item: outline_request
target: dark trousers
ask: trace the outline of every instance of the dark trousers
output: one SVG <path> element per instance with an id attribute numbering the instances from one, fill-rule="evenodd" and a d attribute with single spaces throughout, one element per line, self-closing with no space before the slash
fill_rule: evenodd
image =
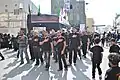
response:
<path id="1" fill-rule="evenodd" d="M 83 56 L 86 56 L 87 50 L 87 43 L 83 43 L 82 48 Z"/>
<path id="2" fill-rule="evenodd" d="M 64 63 L 64 67 L 66 70 L 67 66 L 66 59 L 65 60 L 65 55 L 60 53 L 62 52 L 60 51 L 58 51 L 58 55 L 59 65 L 59 69 L 62 70 L 63 69 L 63 65 Z M 62 62 L 61 60 L 62 58 Z M 62 63 L 63 60 L 63 64 Z"/>
<path id="3" fill-rule="evenodd" d="M 69 51 L 68 47 L 66 47 L 65 51 L 65 55 L 66 59 L 68 56 L 68 51 Z"/>
<path id="4" fill-rule="evenodd" d="M 81 59 L 81 49 L 77 49 L 78 54 Z"/>
<path id="5" fill-rule="evenodd" d="M 58 60 L 58 51 L 56 47 L 54 47 L 54 52 L 53 57 L 57 63 Z"/>
<path id="6" fill-rule="evenodd" d="M 101 71 L 100 64 L 102 63 L 98 63 L 92 62 L 92 78 L 95 78 L 95 70 L 97 67 L 99 75 L 103 74 L 102 73 L 102 69 Z"/>
<path id="7" fill-rule="evenodd" d="M 18 49 L 17 56 L 18 59 L 20 54 L 19 50 Z"/>
<path id="8" fill-rule="evenodd" d="M 50 54 L 51 56 L 50 51 L 44 51 L 45 57 L 46 66 L 44 67 L 49 68 L 50 66 Z"/>
<path id="9" fill-rule="evenodd" d="M 33 51 L 33 47 L 30 43 L 29 48 L 30 52 L 31 60 L 35 59 Z"/>
<path id="10" fill-rule="evenodd" d="M 69 58 L 69 63 L 72 64 L 72 56 L 74 50 L 74 53 L 73 62 L 76 63 L 77 57 L 77 48 L 72 48 L 70 49 Z"/>
<path id="11" fill-rule="evenodd" d="M 0 56 L 3 60 L 4 58 L 3 56 L 0 51 Z"/>
<path id="12" fill-rule="evenodd" d="M 35 57 L 36 63 L 37 64 L 39 64 L 39 57 L 42 63 L 43 62 L 42 53 L 40 53 L 40 48 L 37 46 L 33 46 L 33 52 Z"/>

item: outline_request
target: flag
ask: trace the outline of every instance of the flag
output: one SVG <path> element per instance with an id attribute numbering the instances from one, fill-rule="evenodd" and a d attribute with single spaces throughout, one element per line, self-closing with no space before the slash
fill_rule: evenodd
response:
<path id="1" fill-rule="evenodd" d="M 39 4 L 38 12 L 38 16 L 40 16 L 41 12 L 40 14 L 40 6 Z"/>
<path id="2" fill-rule="evenodd" d="M 63 18 L 67 21 L 68 21 L 68 17 L 67 12 L 68 11 L 64 10 L 64 14 Z"/>
<path id="3" fill-rule="evenodd" d="M 60 8 L 58 8 L 58 12 L 57 15 L 60 16 Z"/>
<path id="4" fill-rule="evenodd" d="M 59 18 L 59 22 L 64 23 L 62 22 L 68 21 L 68 17 L 67 12 L 65 8 L 60 8 L 58 13 L 60 14 L 58 14 Z"/>

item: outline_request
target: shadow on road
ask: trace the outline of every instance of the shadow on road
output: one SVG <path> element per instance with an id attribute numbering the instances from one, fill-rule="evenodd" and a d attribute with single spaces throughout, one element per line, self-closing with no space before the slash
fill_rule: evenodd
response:
<path id="1" fill-rule="evenodd" d="M 3 68 L 6 69 L 13 67 L 17 64 L 19 63 L 17 62 L 21 62 L 17 60 L 19 59 L 15 59 L 14 62 L 8 64 L 7 67 Z"/>
<path id="2" fill-rule="evenodd" d="M 72 65 L 71 70 L 74 76 L 75 76 L 75 78 L 73 78 L 73 80 L 80 80 L 81 79 L 81 80 L 90 80 L 86 75 L 85 76 L 83 72 L 86 72 L 86 70 L 88 69 L 88 66 L 85 65 L 81 60 L 80 61 L 77 61 L 78 64 L 75 66 L 75 68 Z M 77 68 L 75 69 L 75 68 Z"/>
<path id="3" fill-rule="evenodd" d="M 23 71 L 27 71 L 33 66 L 26 64 L 21 67 L 20 65 L 19 65 L 12 70 L 8 73 L 3 75 L 3 79 L 1 80 L 7 80 L 9 78 L 13 78 L 18 75 L 22 73 Z"/>

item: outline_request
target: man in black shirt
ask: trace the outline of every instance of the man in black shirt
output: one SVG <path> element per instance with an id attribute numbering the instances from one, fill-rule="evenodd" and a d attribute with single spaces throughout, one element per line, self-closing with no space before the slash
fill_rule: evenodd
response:
<path id="1" fill-rule="evenodd" d="M 51 50 L 53 54 L 53 44 L 51 38 L 49 36 L 47 31 L 43 31 L 43 37 L 40 43 L 40 44 L 42 47 L 42 49 L 43 53 L 44 51 L 45 57 L 46 67 L 45 65 L 46 70 L 49 70 L 50 64 L 50 58 Z"/>
<path id="2" fill-rule="evenodd" d="M 33 31 L 31 31 L 29 35 L 28 33 L 28 41 L 30 53 L 31 59 L 33 62 L 35 59 L 33 52 L 33 47 L 32 43 L 33 35 Z"/>
<path id="3" fill-rule="evenodd" d="M 62 34 L 62 36 L 65 38 L 66 42 L 66 46 L 65 53 L 66 57 L 65 55 L 66 59 L 68 57 L 69 45 L 69 37 L 68 33 L 63 31 Z"/>
<path id="4" fill-rule="evenodd" d="M 111 40 L 112 45 L 109 50 L 110 53 L 116 53 L 120 54 L 120 47 L 116 44 L 116 40 L 114 39 Z"/>
<path id="5" fill-rule="evenodd" d="M 105 80 L 120 80 L 120 69 L 119 65 L 120 59 L 120 55 L 113 53 L 115 54 L 111 54 L 108 56 L 110 69 L 108 69 L 105 75 Z"/>
<path id="6" fill-rule="evenodd" d="M 56 46 L 58 51 L 58 55 L 59 65 L 59 70 L 57 71 L 61 71 L 63 69 L 62 64 L 61 58 L 63 61 L 65 70 L 67 70 L 67 65 L 64 53 L 65 52 L 66 44 L 65 38 L 63 37 L 61 31 L 58 31 L 57 34 Z"/>
<path id="7" fill-rule="evenodd" d="M 88 36 L 86 32 L 83 32 L 83 35 L 81 36 L 82 42 L 82 50 L 84 58 L 86 58 L 87 48 L 89 40 Z"/>
<path id="8" fill-rule="evenodd" d="M 39 58 L 40 58 L 42 65 L 43 63 L 42 53 L 40 53 L 40 44 L 39 46 L 40 38 L 38 36 L 38 32 L 36 31 L 35 30 L 34 35 L 32 41 L 32 47 L 34 56 L 36 60 L 36 62 L 35 66 L 38 66 L 39 64 Z"/>
<path id="9" fill-rule="evenodd" d="M 73 61 L 76 66 L 77 53 L 78 49 L 78 48 L 80 45 L 80 38 L 79 34 L 78 34 L 76 29 L 74 28 L 73 27 L 73 32 L 69 35 L 70 43 L 69 42 L 70 47 L 69 60 L 69 65 L 73 64 L 72 63 L 72 56 L 74 50 L 74 56 Z"/>
<path id="10" fill-rule="evenodd" d="M 96 67 L 97 67 L 99 75 L 99 79 L 102 80 L 102 71 L 100 67 L 100 65 L 102 61 L 102 57 L 103 55 L 102 56 L 103 48 L 102 47 L 98 45 L 100 41 L 100 40 L 101 39 L 97 38 L 94 40 L 95 46 L 94 46 L 89 50 L 93 53 L 92 56 L 92 76 L 93 80 L 95 80 L 95 71 Z"/>

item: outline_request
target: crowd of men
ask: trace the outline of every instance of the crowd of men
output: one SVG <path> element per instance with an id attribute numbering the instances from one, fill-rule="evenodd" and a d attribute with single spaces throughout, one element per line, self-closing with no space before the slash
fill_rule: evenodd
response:
<path id="1" fill-rule="evenodd" d="M 51 57 L 50 57 L 52 54 L 56 64 L 58 61 L 59 67 L 58 71 L 64 70 L 63 69 L 63 64 L 66 72 L 68 70 L 68 66 L 71 66 L 72 64 L 76 65 L 76 61 L 78 57 L 81 61 L 82 58 L 86 58 L 86 53 L 87 55 L 88 51 L 92 52 L 91 56 L 92 62 L 92 76 L 93 80 L 95 80 L 95 70 L 97 67 L 99 75 L 99 79 L 102 80 L 102 69 L 101 71 L 100 65 L 102 62 L 102 56 L 103 56 L 102 52 L 105 50 L 103 49 L 105 41 L 106 42 L 108 47 L 111 41 L 112 43 L 110 46 L 109 52 L 112 53 L 108 56 L 110 69 L 106 72 L 105 80 L 116 80 L 120 79 L 120 69 L 119 65 L 120 59 L 120 51 L 119 53 L 120 48 L 116 43 L 116 42 L 119 38 L 119 35 L 116 36 L 111 34 L 112 33 L 104 33 L 101 38 L 101 35 L 97 33 L 91 33 L 83 32 L 81 33 L 78 29 L 74 28 L 73 27 L 72 32 L 68 31 L 66 32 L 62 30 L 54 31 L 56 30 L 44 31 L 44 30 L 40 32 L 32 30 L 29 34 L 25 35 L 24 31 L 22 30 L 21 29 L 16 38 L 12 34 L 12 37 L 10 37 L 10 34 L 0 34 L 0 47 L 2 48 L 6 48 L 10 49 L 12 48 L 16 51 L 18 51 L 17 56 L 17 58 L 21 57 L 21 61 L 20 65 L 24 64 L 23 54 L 25 54 L 25 57 L 28 65 L 30 62 L 30 60 L 36 63 L 35 66 L 37 66 L 41 63 L 42 64 L 44 64 L 45 61 L 45 68 L 47 71 L 49 70 Z M 27 50 L 28 48 L 28 44 L 29 46 L 30 58 L 29 58 Z M 0 54 L 0 55 L 3 61 L 5 59 L 1 53 Z M 69 63 L 68 65 L 66 60 L 68 57 Z M 99 45 L 100 41 L 102 44 L 102 46 Z M 111 54 L 114 53 L 116 54 Z M 76 56 L 78 55 L 79 57 Z"/>

